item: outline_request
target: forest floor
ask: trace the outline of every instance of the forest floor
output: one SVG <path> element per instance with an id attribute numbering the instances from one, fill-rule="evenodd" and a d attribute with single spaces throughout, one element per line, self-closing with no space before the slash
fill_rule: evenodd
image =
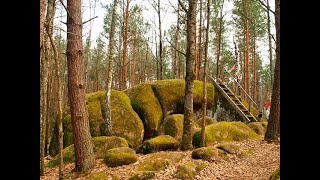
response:
<path id="1" fill-rule="evenodd" d="M 262 139 L 254 140 L 248 140 L 240 142 L 232 142 L 235 144 L 240 145 L 240 149 L 252 152 L 245 156 L 240 156 L 233 154 L 228 154 L 227 157 L 215 162 L 202 161 L 207 165 L 194 179 L 213 180 L 236 180 L 253 180 L 268 180 L 273 172 L 280 164 L 280 144 L 268 143 Z M 139 160 L 132 164 L 112 168 L 105 165 L 102 159 L 96 160 L 96 165 L 90 172 L 83 174 L 76 174 L 72 171 L 74 167 L 74 163 L 66 164 L 64 170 L 65 179 L 78 179 L 76 180 L 89 179 L 90 174 L 104 171 L 111 180 L 113 176 L 118 178 L 116 179 L 129 179 L 136 171 L 137 166 L 146 158 L 152 154 L 138 154 Z M 169 165 L 166 169 L 156 172 L 154 179 L 168 179 L 172 180 L 177 179 L 175 176 L 178 165 L 192 159 L 191 156 L 192 151 L 177 151 L 169 152 L 167 153 L 178 154 L 183 154 L 183 159 L 174 165 Z M 40 180 L 49 180 L 58 179 L 58 167 L 54 168 L 45 168 L 45 176 L 41 177 Z"/>

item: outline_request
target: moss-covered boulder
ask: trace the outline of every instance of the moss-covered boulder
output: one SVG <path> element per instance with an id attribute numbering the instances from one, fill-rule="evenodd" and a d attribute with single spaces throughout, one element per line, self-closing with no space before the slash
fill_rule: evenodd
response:
<path id="1" fill-rule="evenodd" d="M 195 159 L 200 159 L 211 162 L 219 159 L 219 153 L 218 149 L 212 146 L 208 147 L 204 147 L 198 148 L 192 151 L 192 158 Z"/>
<path id="2" fill-rule="evenodd" d="M 232 154 L 239 154 L 240 150 L 240 146 L 229 142 L 225 143 L 222 143 L 218 145 L 217 144 L 217 148 L 222 150 L 227 153 Z"/>
<path id="3" fill-rule="evenodd" d="M 155 176 L 155 172 L 157 171 L 139 171 L 135 173 L 128 179 L 131 180 L 147 180 L 151 179 Z"/>
<path id="4" fill-rule="evenodd" d="M 96 137 L 92 138 L 93 144 L 94 145 L 93 149 L 97 158 L 103 158 L 105 157 L 105 153 L 110 149 L 120 147 L 129 147 L 127 140 L 123 138 L 114 136 L 109 136 L 111 137 L 105 136 L 98 136 L 100 137 Z"/>
<path id="5" fill-rule="evenodd" d="M 183 132 L 183 128 L 184 116 L 183 114 L 172 114 L 174 115 L 170 115 L 165 118 L 164 122 L 161 127 L 161 134 L 169 135 L 175 138 L 180 143 L 182 139 Z M 192 134 L 197 130 L 195 129 L 199 128 L 198 124 L 193 121 L 192 122 Z"/>
<path id="6" fill-rule="evenodd" d="M 144 138 L 147 139 L 157 136 L 161 123 L 163 119 L 163 115 L 160 103 L 154 93 L 150 84 L 148 83 L 143 83 L 138 85 L 124 91 L 129 97 L 130 98 L 132 107 L 134 110 L 139 116 L 143 122 L 145 130 Z"/>
<path id="7" fill-rule="evenodd" d="M 142 121 L 137 114 L 133 109 L 131 105 L 129 97 L 124 93 L 120 91 L 112 90 L 111 95 L 111 99 L 112 127 L 113 133 L 112 135 L 125 138 L 128 142 L 130 146 L 135 149 L 142 143 L 143 139 L 144 131 L 144 127 Z M 104 131 L 106 126 L 104 120 L 102 111 L 104 109 L 100 107 L 104 106 L 105 91 L 98 91 L 100 92 L 91 93 L 86 95 L 86 107 L 88 111 L 89 116 L 89 120 L 90 132 L 92 137 L 101 136 L 105 135 Z M 71 117 L 69 113 L 63 120 L 64 134 L 64 147 L 69 145 L 73 143 L 72 132 L 72 128 Z M 49 145 L 56 150 L 58 141 L 52 141 L 55 145 Z M 53 138 L 57 138 L 57 131 L 54 132 Z M 56 155 L 57 151 L 54 151 L 51 155 Z"/>
<path id="8" fill-rule="evenodd" d="M 143 143 L 137 150 L 138 153 L 143 153 L 145 154 L 154 152 L 170 150 L 173 151 L 178 149 L 179 147 L 179 142 L 174 138 L 168 135 L 161 135 L 156 137 L 143 142 Z"/>
<path id="9" fill-rule="evenodd" d="M 63 149 L 63 160 L 65 164 L 75 162 L 75 155 L 74 150 L 74 146 L 73 144 L 67 147 L 68 148 Z M 51 168 L 59 165 L 59 155 L 56 155 L 54 158 L 47 163 L 46 162 L 45 167 L 47 167 Z"/>
<path id="10" fill-rule="evenodd" d="M 177 167 L 176 178 L 186 180 L 193 180 L 198 173 L 206 167 L 206 164 L 200 160 L 192 160 L 187 162 L 186 162 L 182 164 Z"/>
<path id="11" fill-rule="evenodd" d="M 170 114 L 183 114 L 184 101 L 185 91 L 185 80 L 177 79 L 171 79 L 167 80 L 164 80 L 156 81 L 152 83 L 152 88 L 161 105 L 164 117 L 165 117 Z M 194 110 L 197 111 L 202 108 L 203 86 L 203 82 L 201 81 L 195 80 L 194 83 L 194 89 L 193 98 L 194 106 Z M 213 106 L 214 100 L 214 93 L 215 91 L 214 86 L 210 83 L 206 83 L 207 89 L 207 108 L 209 109 Z"/>
<path id="12" fill-rule="evenodd" d="M 208 116 L 205 116 L 205 124 L 206 126 L 212 124 L 217 123 L 217 121 L 212 118 Z M 195 121 L 198 125 L 200 128 L 202 125 L 202 117 L 200 118 Z"/>
<path id="13" fill-rule="evenodd" d="M 278 167 L 273 173 L 270 177 L 269 180 L 280 180 L 280 167 Z"/>
<path id="14" fill-rule="evenodd" d="M 138 157 L 133 149 L 125 147 L 121 147 L 117 148 L 115 148 L 108 150 L 105 154 L 104 161 L 108 167 L 113 167 L 125 165 L 131 164 L 137 161 L 138 159 Z"/>
<path id="15" fill-rule="evenodd" d="M 174 152 L 158 152 L 160 153 L 151 154 L 140 163 L 137 168 L 136 171 L 158 171 L 163 170 L 168 166 L 176 163 L 180 161 L 184 156 L 183 154 Z"/>
<path id="16" fill-rule="evenodd" d="M 260 135 L 264 135 L 266 131 L 266 127 L 263 123 L 265 122 L 252 122 L 248 124 L 247 125 L 258 134 Z"/>
<path id="17" fill-rule="evenodd" d="M 242 140 L 251 139 L 255 139 L 261 137 L 256 133 L 244 123 L 240 122 L 217 122 L 219 123 L 212 124 L 205 127 L 205 137 L 207 146 L 211 146 L 219 142 L 242 141 Z M 201 131 L 199 130 L 194 134 L 193 139 L 193 145 L 197 147 L 201 146 L 200 145 L 201 139 Z"/>

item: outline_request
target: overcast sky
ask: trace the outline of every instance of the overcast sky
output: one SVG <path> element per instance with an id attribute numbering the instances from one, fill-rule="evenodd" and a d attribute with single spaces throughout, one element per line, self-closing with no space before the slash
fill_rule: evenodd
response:
<path id="1" fill-rule="evenodd" d="M 91 25 L 92 40 L 92 44 L 95 45 L 95 41 L 99 35 L 103 30 L 103 21 L 105 14 L 105 9 L 102 5 L 110 4 L 114 0 L 96 0 L 96 3 L 94 2 L 95 0 L 91 0 L 91 6 L 94 7 L 94 4 L 97 7 L 91 9 L 91 17 L 99 16 L 93 20 L 89 23 L 85 23 L 83 31 L 83 35 L 84 41 L 88 34 Z M 161 7 L 165 9 L 165 10 L 161 15 L 163 30 L 168 30 L 171 24 L 176 24 L 176 14 L 173 13 L 174 9 L 172 8 L 171 4 L 177 7 L 178 0 L 161 0 Z M 154 21 L 158 27 L 158 19 L 157 15 L 155 11 L 149 2 L 149 0 L 132 0 L 129 7 L 131 7 L 135 4 L 139 4 L 143 9 L 143 14 L 146 21 L 147 19 L 152 25 Z M 269 62 L 268 53 L 268 41 L 263 42 L 257 42 L 258 47 L 257 52 L 261 54 L 264 64 Z M 63 27 L 64 30 L 66 30 L 66 25 L 59 25 L 60 21 L 59 16 L 63 15 L 62 20 L 64 22 L 66 22 L 65 11 L 64 9 L 59 9 L 60 3 L 58 3 L 58 9 L 57 9 L 55 22 L 56 26 Z M 234 2 L 231 0 L 225 0 L 224 8 L 225 18 L 230 21 L 232 13 L 231 10 L 233 6 L 232 3 Z M 83 21 L 86 21 L 90 19 L 89 0 L 82 0 L 83 8 L 82 6 L 83 14 Z M 229 40 L 231 44 L 234 32 L 231 30 L 227 36 Z M 270 0 L 270 8 L 274 11 L 274 0 Z M 275 35 L 275 29 L 276 28 L 272 27 L 271 32 Z M 274 16 L 270 13 L 271 18 L 274 23 Z M 230 46 L 233 48 L 233 45 Z M 155 49 L 155 47 L 152 48 Z"/>

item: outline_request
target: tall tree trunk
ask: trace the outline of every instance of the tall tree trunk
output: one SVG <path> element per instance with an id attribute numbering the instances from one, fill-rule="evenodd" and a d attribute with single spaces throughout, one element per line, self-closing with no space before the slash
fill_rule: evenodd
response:
<path id="1" fill-rule="evenodd" d="M 196 14 L 195 15 L 195 19 L 194 34 L 194 56 L 193 60 L 194 58 L 194 65 L 193 69 L 195 77 L 195 80 L 198 80 L 197 74 L 198 76 L 197 69 L 197 10 L 195 10 Z"/>
<path id="2" fill-rule="evenodd" d="M 40 0 L 40 58 L 43 51 L 42 50 L 43 39 L 44 33 L 45 15 L 45 14 L 47 2 L 46 0 Z"/>
<path id="3" fill-rule="evenodd" d="M 272 49 L 271 34 L 271 29 L 270 31 L 271 26 L 270 23 L 271 25 L 270 20 L 270 13 L 268 9 L 267 12 L 267 20 L 268 32 L 269 48 L 269 59 L 270 77 L 271 81 L 270 83 L 272 88 L 273 80 L 273 75 L 272 77 L 273 71 L 273 65 L 272 61 L 273 57 L 272 53 Z M 270 8 L 269 4 L 269 0 L 267 0 L 267 7 Z"/>
<path id="4" fill-rule="evenodd" d="M 81 5 L 81 0 L 68 0 L 67 5 L 69 13 L 67 13 L 67 34 L 67 51 L 68 77 L 68 89 L 71 115 L 75 154 L 75 171 L 79 172 L 89 170 L 94 165 L 95 159 L 93 151 L 93 147 L 90 132 L 89 124 L 88 115 L 85 104 L 85 91 L 83 74 L 84 74 L 83 54 L 82 39 L 82 28 Z"/>
<path id="5" fill-rule="evenodd" d="M 125 24 L 124 29 L 125 27 L 124 34 L 124 42 L 123 59 L 123 85 L 122 89 L 126 89 L 127 87 L 127 57 L 128 41 L 128 26 L 129 10 L 129 6 L 130 0 L 126 0 L 126 4 L 125 17 Z"/>
<path id="6" fill-rule="evenodd" d="M 114 38 L 116 25 L 117 11 L 118 0 L 114 0 L 114 4 L 111 22 L 110 27 L 111 27 L 109 37 L 110 37 L 109 44 L 108 61 L 108 65 L 109 69 L 108 72 L 108 76 L 106 80 L 106 88 L 105 107 L 106 108 L 103 112 L 106 114 L 104 115 L 105 119 L 106 127 L 105 132 L 107 136 L 111 136 L 112 134 L 111 112 L 111 91 L 112 79 L 113 67 L 112 63 L 115 55 L 114 52 L 115 44 L 115 40 Z"/>
<path id="7" fill-rule="evenodd" d="M 194 81 L 194 77 L 193 66 L 195 55 L 194 56 L 195 51 L 194 47 L 194 33 L 195 35 L 194 27 L 196 24 L 196 14 L 197 0 L 189 0 L 189 8 L 187 14 L 187 41 L 186 64 L 186 69 L 185 86 L 184 109 L 184 119 L 183 134 L 181 144 L 181 150 L 189 150 L 193 148 L 192 143 L 192 131 L 191 126 L 192 128 L 193 110 L 193 99 Z"/>
<path id="8" fill-rule="evenodd" d="M 257 102 L 258 98 L 258 94 L 257 91 L 258 93 L 257 82 L 257 71 L 256 54 L 256 31 L 255 27 L 256 21 L 255 21 L 253 33 L 254 33 L 252 39 L 253 37 L 253 49 L 252 47 L 253 51 L 252 54 L 253 64 L 252 62 L 253 66 L 253 95 L 252 97 L 255 102 Z"/>
<path id="9" fill-rule="evenodd" d="M 164 78 L 164 72 L 163 65 L 164 67 L 163 56 L 163 47 L 162 36 L 161 19 L 161 13 L 160 0 L 158 0 L 158 8 L 157 12 L 158 16 L 159 28 L 159 54 L 160 70 L 160 80 L 163 80 Z"/>
<path id="10" fill-rule="evenodd" d="M 202 0 L 200 0 L 200 18 L 199 33 L 198 51 L 197 70 L 197 76 L 196 74 L 197 80 L 200 80 L 200 72 L 202 60 L 202 4 L 203 4 Z"/>
<path id="11" fill-rule="evenodd" d="M 280 0 L 275 0 L 275 19 L 276 25 L 275 23 L 276 31 L 276 58 L 274 74 L 274 81 L 273 85 L 271 103 L 270 112 L 270 116 L 268 122 L 267 130 L 265 136 L 265 140 L 269 142 L 275 141 L 279 141 L 280 139 Z"/>
<path id="12" fill-rule="evenodd" d="M 48 153 L 50 138 L 51 133 L 50 132 L 50 122 L 52 109 L 51 108 L 51 99 L 52 93 L 51 95 L 52 88 L 51 83 L 52 85 L 52 80 L 51 65 L 51 61 L 49 58 L 47 63 L 48 71 L 48 75 L 47 80 L 48 78 L 47 85 L 47 97 L 46 118 L 46 125 L 45 140 L 44 155 L 47 155 Z"/>
<path id="13" fill-rule="evenodd" d="M 94 90 L 95 92 L 99 90 L 99 59 L 100 53 L 98 45 L 96 48 L 96 55 L 95 70 L 95 77 L 96 75 L 95 80 L 96 80 L 95 83 L 95 90 Z"/>
<path id="14" fill-rule="evenodd" d="M 250 53 L 250 49 L 249 45 L 250 45 L 249 39 L 250 41 L 249 32 L 249 22 L 248 18 L 245 18 L 245 59 L 244 63 L 245 69 L 244 67 L 245 72 L 244 81 L 244 88 L 247 93 L 248 94 L 250 95 L 251 94 L 250 87 L 250 68 L 249 61 Z M 248 1 L 250 0 L 244 0 L 244 6 L 246 17 L 249 17 L 249 6 Z"/>
<path id="15" fill-rule="evenodd" d="M 40 158 L 40 162 L 41 160 L 40 167 L 40 175 L 43 176 L 44 176 L 44 155 L 45 137 L 46 117 L 46 102 L 47 100 L 45 95 L 46 89 L 47 73 L 47 69 L 45 59 L 45 57 L 41 57 L 41 115 L 41 139 Z M 42 50 L 44 50 L 43 48 Z"/>
<path id="16" fill-rule="evenodd" d="M 205 50 L 205 56 L 203 74 L 203 111 L 203 115 L 201 125 L 201 142 L 200 146 L 206 146 L 205 133 L 205 117 L 207 113 L 207 95 L 206 80 L 207 68 L 208 50 L 209 33 L 210 23 L 210 1 L 212 0 L 207 0 L 207 22 L 206 33 Z M 202 2 L 201 5 L 202 7 Z"/>
<path id="17" fill-rule="evenodd" d="M 61 66 L 60 55 L 59 55 L 55 45 L 53 39 L 52 35 L 49 36 L 51 45 L 54 53 L 54 56 L 56 68 L 55 67 L 57 81 L 58 97 L 58 108 L 57 106 L 58 112 L 58 130 L 59 148 L 59 179 L 63 179 L 63 172 L 62 174 L 63 166 L 63 138 L 62 119 L 62 88 L 61 84 L 62 84 L 61 78 L 61 74 L 60 69 L 61 71 Z"/>
<path id="18" fill-rule="evenodd" d="M 137 32 L 135 32 L 134 34 L 133 51 L 132 60 L 131 75 L 132 73 L 131 78 L 132 78 L 131 82 L 132 80 L 131 84 L 132 88 L 135 84 L 136 76 L 135 77 L 136 66 L 135 68 L 136 64 L 137 49 L 138 45 L 137 47 L 138 41 L 137 36 Z"/>

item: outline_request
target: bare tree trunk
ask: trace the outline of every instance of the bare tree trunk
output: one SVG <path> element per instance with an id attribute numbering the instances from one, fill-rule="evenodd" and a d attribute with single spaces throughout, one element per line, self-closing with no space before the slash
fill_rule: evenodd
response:
<path id="1" fill-rule="evenodd" d="M 275 142 L 280 141 L 280 0 L 275 0 L 275 7 L 276 37 L 276 61 L 274 73 L 274 82 L 272 92 L 272 94 L 270 112 L 270 116 L 268 122 L 267 130 L 265 136 L 265 140 L 269 142 Z"/>
<path id="2" fill-rule="evenodd" d="M 257 71 L 256 54 L 256 35 L 255 24 L 254 26 L 254 32 L 253 32 L 254 34 L 252 38 L 253 38 L 253 49 L 252 47 L 253 51 L 252 53 L 253 61 L 253 95 L 252 97 L 255 102 L 257 102 L 258 98 L 258 94 L 257 91 L 258 93 L 257 82 Z"/>
<path id="3" fill-rule="evenodd" d="M 84 74 L 83 54 L 82 39 L 82 28 L 81 5 L 81 0 L 68 0 L 67 5 L 69 13 L 67 13 L 67 34 L 67 47 L 68 79 L 68 84 L 69 98 L 73 132 L 75 155 L 76 162 L 75 163 L 75 171 L 80 172 L 86 171 L 93 167 L 95 160 L 90 132 L 88 116 L 85 105 L 85 91 L 83 74 Z"/>
<path id="4" fill-rule="evenodd" d="M 43 51 L 42 50 L 43 41 L 44 31 L 45 15 L 46 8 L 47 2 L 46 0 L 40 0 L 40 58 Z"/>
<path id="5" fill-rule="evenodd" d="M 128 26 L 129 10 L 129 4 L 131 0 L 126 0 L 126 4 L 125 17 L 125 24 L 124 29 L 125 27 L 124 36 L 124 42 L 123 59 L 123 85 L 122 89 L 126 89 L 127 87 L 127 57 L 128 41 Z"/>
<path id="6" fill-rule="evenodd" d="M 206 69 L 207 64 L 208 54 L 208 45 L 209 37 L 210 19 L 210 1 L 212 0 L 208 0 L 207 3 L 207 22 L 206 33 L 205 50 L 205 56 L 203 74 L 203 111 L 203 115 L 201 125 L 201 141 L 200 145 L 201 147 L 206 146 L 205 133 L 205 117 L 207 113 L 207 96 L 206 81 L 207 67 Z M 202 2 L 201 5 L 202 7 Z"/>
<path id="7" fill-rule="evenodd" d="M 202 58 L 202 50 L 203 52 L 202 47 L 202 4 L 203 4 L 202 0 L 200 0 L 200 19 L 199 34 L 199 39 L 198 48 L 199 52 L 198 50 L 197 71 L 197 80 L 200 80 L 200 73 Z"/>
<path id="8" fill-rule="evenodd" d="M 192 143 L 192 131 L 191 126 L 192 128 L 193 110 L 193 100 L 194 78 L 193 65 L 195 56 L 194 41 L 194 36 L 195 34 L 194 27 L 196 24 L 196 14 L 197 0 L 189 0 L 189 8 L 187 14 L 187 40 L 186 65 L 185 90 L 184 105 L 184 119 L 183 134 L 181 144 L 181 150 L 189 150 L 193 148 Z"/>
<path id="9" fill-rule="evenodd" d="M 40 158 L 40 162 L 41 160 L 40 167 L 40 176 L 44 176 L 44 155 L 45 137 L 46 117 L 46 102 L 47 100 L 45 95 L 46 89 L 47 73 L 47 69 L 45 59 L 45 57 L 41 57 L 41 115 L 41 139 Z M 43 48 L 42 50 L 44 50 Z"/>
<path id="10" fill-rule="evenodd" d="M 271 86 L 272 88 L 273 82 L 273 66 L 272 61 L 273 57 L 272 52 L 272 47 L 271 36 L 271 32 L 270 27 L 271 29 L 270 20 L 270 13 L 268 9 L 267 11 L 267 16 L 268 22 L 267 20 L 268 32 L 269 48 L 269 58 L 270 62 L 268 63 L 270 63 L 269 68 L 270 66 L 270 72 Z M 270 8 L 269 4 L 269 0 L 267 0 L 267 7 Z"/>
<path id="11" fill-rule="evenodd" d="M 63 138 L 62 119 L 62 90 L 61 83 L 62 85 L 60 72 L 61 66 L 60 56 L 59 54 L 54 43 L 52 35 L 51 35 L 49 36 L 51 45 L 54 53 L 54 56 L 56 68 L 55 67 L 57 81 L 58 97 L 58 108 L 57 106 L 58 112 L 58 130 L 59 148 L 59 179 L 63 179 L 63 172 L 62 174 L 63 166 Z"/>
<path id="12" fill-rule="evenodd" d="M 98 46 L 96 48 L 96 55 L 95 70 L 95 77 L 96 75 L 95 81 L 96 79 L 95 84 L 95 90 L 94 90 L 95 92 L 99 90 L 99 56 L 100 54 Z"/>
<path id="13" fill-rule="evenodd" d="M 193 60 L 194 58 L 194 65 L 193 69 L 195 77 L 195 80 L 198 80 L 197 74 L 198 76 L 197 69 L 197 10 L 195 10 L 196 14 L 195 15 L 195 19 L 194 34 L 194 56 Z"/>
<path id="14" fill-rule="evenodd" d="M 108 73 L 108 77 L 106 83 L 106 89 L 105 108 L 106 108 L 104 112 L 105 113 L 104 118 L 105 116 L 106 127 L 105 132 L 107 136 L 111 136 L 112 134 L 111 112 L 111 91 L 112 79 L 113 67 L 112 63 L 115 55 L 114 52 L 115 44 L 115 40 L 114 38 L 116 25 L 117 11 L 118 0 L 114 0 L 114 4 L 111 22 L 110 28 L 111 27 L 109 36 L 110 38 L 109 43 L 108 62 L 108 66 L 109 68 Z"/>
<path id="15" fill-rule="evenodd" d="M 131 82 L 132 80 L 131 84 L 132 88 L 135 84 L 135 79 L 136 79 L 135 75 L 136 67 L 135 69 L 136 64 L 137 48 L 137 40 L 138 42 L 137 36 L 137 32 L 134 33 L 133 52 L 132 59 L 131 74 L 132 74 L 131 77 L 132 78 Z"/>
<path id="16" fill-rule="evenodd" d="M 249 33 L 249 23 L 248 18 L 245 18 L 245 59 L 244 63 L 245 69 L 244 86 L 244 88 L 247 93 L 247 94 L 251 94 L 250 87 L 250 68 L 249 61 L 250 53 L 250 49 L 249 44 L 250 46 L 249 38 L 250 40 Z M 249 9 L 248 0 L 244 0 L 244 6 L 246 17 L 250 17 L 248 16 L 249 12 Z"/>

